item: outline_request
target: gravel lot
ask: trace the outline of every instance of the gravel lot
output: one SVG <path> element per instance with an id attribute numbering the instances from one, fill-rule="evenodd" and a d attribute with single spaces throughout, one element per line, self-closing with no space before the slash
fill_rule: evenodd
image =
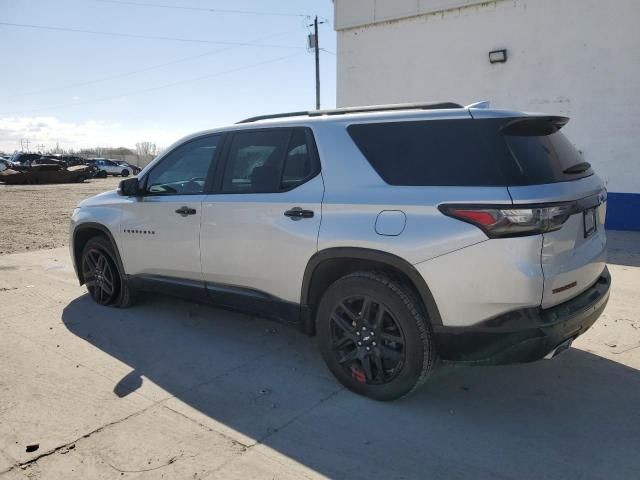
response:
<path id="1" fill-rule="evenodd" d="M 86 198 L 115 188 L 122 179 L 118 177 L 109 177 L 105 179 L 94 179 L 81 184 L 21 185 L 7 185 L 0 183 L 0 254 L 60 247 L 67 245 L 68 227 L 69 218 L 76 204 Z"/>

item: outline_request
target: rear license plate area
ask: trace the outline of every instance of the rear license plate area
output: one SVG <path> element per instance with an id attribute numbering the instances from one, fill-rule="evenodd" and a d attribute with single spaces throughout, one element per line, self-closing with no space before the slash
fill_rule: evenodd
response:
<path id="1" fill-rule="evenodd" d="M 595 208 L 590 208 L 592 209 L 585 210 L 583 214 L 584 220 L 584 237 L 587 238 L 594 234 L 596 232 L 597 228 L 596 216 L 596 212 Z"/>

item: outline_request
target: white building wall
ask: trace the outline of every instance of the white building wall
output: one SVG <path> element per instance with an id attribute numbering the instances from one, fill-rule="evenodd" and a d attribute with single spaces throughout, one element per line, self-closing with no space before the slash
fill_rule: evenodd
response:
<path id="1" fill-rule="evenodd" d="M 491 100 L 492 106 L 567 115 L 573 118 L 564 131 L 606 180 L 610 191 L 640 193 L 640 0 L 501 0 L 478 3 L 468 0 L 335 0 L 336 15 L 335 24 L 338 31 L 337 72 L 337 106 L 344 106 L 439 100 L 450 100 L 465 104 L 481 100 Z M 504 64 L 489 64 L 488 52 L 496 49 L 508 49 L 508 61 Z M 443 6 L 449 10 L 426 14 L 420 12 L 437 10 Z M 460 3 L 475 5 L 456 8 Z"/>

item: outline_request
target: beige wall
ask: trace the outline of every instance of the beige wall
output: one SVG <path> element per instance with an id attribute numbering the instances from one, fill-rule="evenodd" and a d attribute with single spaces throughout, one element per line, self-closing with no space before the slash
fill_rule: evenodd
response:
<path id="1" fill-rule="evenodd" d="M 377 0 L 334 0 L 335 7 L 334 24 L 337 30 L 397 19 L 467 6 L 475 4 L 489 3 L 500 0 Z"/>
<path id="2" fill-rule="evenodd" d="M 337 67 L 337 106 L 346 106 L 439 100 L 449 100 L 466 104 L 489 99 L 493 106 L 568 115 L 572 118 L 565 132 L 609 183 L 609 190 L 617 192 L 640 192 L 640 11 L 640 0 L 508 0 L 481 4 L 434 14 L 415 16 L 396 21 L 338 30 Z M 353 12 L 345 8 L 344 4 L 403 4 L 416 3 L 403 0 L 336 0 L 336 26 L 353 21 Z M 508 49 L 509 60 L 504 64 L 489 64 L 488 51 L 502 48 Z M 352 17 L 340 18 L 346 10 Z M 433 3 L 461 3 L 441 0 Z"/>

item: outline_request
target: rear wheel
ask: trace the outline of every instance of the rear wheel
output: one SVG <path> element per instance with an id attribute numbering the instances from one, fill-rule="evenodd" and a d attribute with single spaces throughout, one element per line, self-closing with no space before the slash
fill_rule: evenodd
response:
<path id="1" fill-rule="evenodd" d="M 330 370 L 344 386 L 357 393 L 379 400 L 393 400 L 408 394 L 421 385 L 435 368 L 436 356 L 430 326 L 418 300 L 410 289 L 385 274 L 373 272 L 357 272 L 340 279 L 330 286 L 320 302 L 317 319 L 317 330 L 320 350 Z"/>
<path id="2" fill-rule="evenodd" d="M 118 267 L 115 253 L 110 241 L 106 237 L 97 236 L 90 239 L 84 246 L 81 259 L 81 268 L 85 284 L 92 299 L 100 305 L 108 305 L 125 308 L 131 305 L 134 299 L 132 291 L 125 277 Z"/>

